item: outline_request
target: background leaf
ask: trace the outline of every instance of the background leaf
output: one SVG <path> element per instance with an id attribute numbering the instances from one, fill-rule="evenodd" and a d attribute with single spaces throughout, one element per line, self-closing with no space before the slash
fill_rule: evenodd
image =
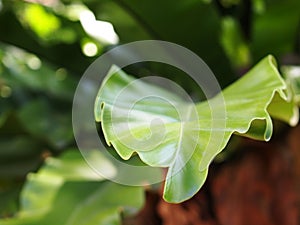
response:
<path id="1" fill-rule="evenodd" d="M 46 224 L 44 225 L 57 223 L 62 224 L 88 224 L 92 225 L 97 224 L 120 224 L 120 212 L 135 213 L 143 204 L 143 191 L 141 187 L 130 187 L 121 185 L 106 181 L 93 170 L 87 164 L 78 151 L 73 150 L 69 150 L 59 158 L 48 158 L 44 166 L 36 173 L 29 174 L 28 179 L 22 191 L 21 198 L 21 209 L 15 218 L 0 221 L 2 225 L 25 224 Z M 99 151 L 91 151 L 86 156 L 88 160 L 98 160 L 99 170 L 104 170 L 111 171 L 111 176 L 114 176 L 114 167 L 103 157 Z"/>

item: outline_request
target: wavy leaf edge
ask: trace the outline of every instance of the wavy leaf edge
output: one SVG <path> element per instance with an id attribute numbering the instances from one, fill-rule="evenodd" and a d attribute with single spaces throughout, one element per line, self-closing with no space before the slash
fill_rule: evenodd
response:
<path id="1" fill-rule="evenodd" d="M 178 203 L 186 200 L 192 197 L 196 193 L 197 193 L 204 183 L 207 176 L 208 168 L 211 162 L 217 154 L 224 150 L 232 135 L 233 134 L 250 137 L 251 138 L 260 140 L 269 141 L 272 135 L 273 129 L 273 124 L 270 113 L 268 109 L 277 92 L 283 102 L 288 102 L 289 100 L 287 86 L 284 79 L 281 76 L 277 68 L 277 64 L 275 59 L 272 55 L 268 55 L 242 77 L 231 85 L 230 85 L 211 100 L 224 95 L 239 82 L 240 84 L 246 75 L 254 72 L 256 67 L 257 68 L 266 66 L 267 67 L 265 72 L 269 72 L 275 80 L 275 87 L 269 92 L 269 96 L 263 106 L 264 116 L 254 116 L 248 121 L 247 126 L 240 129 L 233 129 L 228 133 L 225 141 L 218 147 L 217 151 L 213 149 L 213 155 L 209 151 L 210 156 L 207 158 L 202 157 L 199 163 L 198 170 L 202 177 L 192 185 L 189 190 L 184 190 L 185 193 L 171 193 L 172 191 L 168 190 L 170 183 L 169 177 L 170 165 L 164 189 L 164 199 L 169 202 Z M 130 82 L 134 80 L 134 78 L 128 75 L 116 66 L 112 66 L 107 75 L 102 82 L 96 98 L 94 107 L 95 119 L 97 122 L 101 122 L 101 126 L 106 141 L 109 146 L 113 146 L 120 156 L 125 160 L 129 159 L 133 153 L 137 153 L 143 162 L 149 165 L 146 160 L 143 159 L 142 154 L 138 151 L 131 151 L 127 154 L 122 154 L 122 149 L 119 149 L 117 145 L 114 145 L 113 141 L 111 140 L 104 116 L 107 102 L 102 98 L 106 91 L 110 91 L 107 84 L 110 82 L 114 82 L 114 79 L 122 78 L 125 82 Z M 256 122 L 262 122 L 266 124 L 263 130 L 259 130 L 259 134 L 251 133 L 251 130 Z M 297 115 L 293 114 L 293 118 L 289 118 L 290 125 L 295 125 L 299 119 Z M 254 74 L 254 79 L 263 79 Z M 204 102 L 202 102 L 195 104 L 199 106 Z M 117 91 L 112 89 L 112 92 Z"/>

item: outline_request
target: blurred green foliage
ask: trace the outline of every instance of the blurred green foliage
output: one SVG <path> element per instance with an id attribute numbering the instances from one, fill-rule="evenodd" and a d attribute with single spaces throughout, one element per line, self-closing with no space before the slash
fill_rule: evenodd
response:
<path id="1" fill-rule="evenodd" d="M 25 225 L 52 224 L 87 224 L 91 225 L 96 224 L 119 224 L 121 221 L 121 213 L 126 214 L 134 212 L 143 205 L 143 192 L 141 187 L 132 187 L 124 186 L 111 182 L 107 181 L 88 166 L 78 151 L 68 150 L 59 158 L 48 157 L 44 164 L 37 174 L 32 173 L 28 175 L 27 181 L 21 193 L 20 206 L 20 210 L 14 219 L 1 220 L 1 224 L 6 225 L 12 225 L 21 224 Z M 101 155 L 99 151 L 91 151 L 87 159 L 98 160 L 99 169 L 109 169 L 111 166 L 107 160 Z"/>
<path id="2" fill-rule="evenodd" d="M 72 134 L 71 111 L 73 94 L 80 77 L 88 66 L 98 56 L 114 46 L 100 41 L 94 36 L 87 34 L 81 22 L 79 13 L 83 10 L 91 10 L 97 19 L 111 22 L 119 39 L 119 44 L 146 39 L 158 39 L 174 42 L 190 49 L 200 56 L 214 72 L 223 88 L 239 77 L 242 73 L 267 54 L 274 54 L 281 64 L 300 64 L 300 0 L 247 0 L 243 1 L 233 0 L 199 0 L 173 1 L 101 0 L 39 0 L 0 0 L 0 217 L 8 218 L 24 207 L 22 200 L 20 205 L 19 196 L 28 172 L 37 172 L 40 167 L 44 168 L 49 156 L 57 156 L 66 150 L 76 147 Z M 103 189 L 104 194 L 111 184 L 105 182 L 95 183 L 86 182 L 74 184 L 70 182 L 57 191 L 57 204 L 63 204 L 59 198 L 69 192 L 68 201 L 78 203 L 81 197 L 86 198 L 89 193 L 81 193 L 83 188 L 92 192 Z M 159 66 L 148 69 L 172 78 L 192 92 L 198 92 L 187 79 L 168 73 L 169 69 Z M 29 192 L 34 175 L 29 175 L 20 198 L 26 200 L 25 190 Z M 98 213 L 101 207 L 95 202 L 93 207 Z M 89 58 L 86 53 L 96 48 Z M 115 217 L 115 208 L 112 209 L 111 217 Z M 61 167 L 60 175 L 66 169 Z M 39 220 L 45 215 L 38 214 Z M 51 204 L 45 200 L 44 205 Z M 300 89 L 295 87 L 295 93 Z M 39 191 L 33 194 L 39 196 Z M 125 202 L 120 200 L 121 206 Z M 38 189 L 43 191 L 44 186 Z M 58 211 L 58 207 L 52 209 Z"/>

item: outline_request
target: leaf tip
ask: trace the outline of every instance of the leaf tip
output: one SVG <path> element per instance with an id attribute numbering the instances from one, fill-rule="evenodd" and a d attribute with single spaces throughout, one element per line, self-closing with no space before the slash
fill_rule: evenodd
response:
<path id="1" fill-rule="evenodd" d="M 276 69 L 277 67 L 277 63 L 276 59 L 273 55 L 269 54 L 267 57 L 270 64 L 274 66 Z"/>

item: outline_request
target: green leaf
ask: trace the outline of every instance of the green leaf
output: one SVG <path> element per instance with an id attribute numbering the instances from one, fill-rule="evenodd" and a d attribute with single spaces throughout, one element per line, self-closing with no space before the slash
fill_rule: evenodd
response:
<path id="1" fill-rule="evenodd" d="M 70 76 L 70 74 L 65 68 L 60 68 L 56 70 L 51 66 L 47 63 L 43 61 L 38 57 L 21 49 L 7 45 L 1 43 L 0 47 L 6 50 L 2 58 L 4 71 L 3 75 L 3 79 L 4 83 L 8 85 L 11 89 L 12 95 L 15 95 L 22 90 L 28 92 L 28 90 L 46 94 L 48 96 L 70 101 L 73 97 L 73 95 L 76 85 L 76 79 Z"/>
<path id="2" fill-rule="evenodd" d="M 230 17 L 225 17 L 222 21 L 222 29 L 221 42 L 226 53 L 231 62 L 232 65 L 236 68 L 242 68 L 248 65 L 249 65 L 250 59 L 250 52 L 248 47 L 242 35 L 242 33 L 238 23 L 234 18 Z"/>
<path id="3" fill-rule="evenodd" d="M 48 158 L 44 166 L 40 169 L 38 173 L 32 173 L 28 175 L 28 179 L 21 193 L 21 209 L 15 218 L 0 220 L 0 224 L 7 225 L 14 225 L 18 224 L 27 225 L 37 225 L 41 224 L 46 225 L 58 224 L 67 225 L 85 224 L 89 225 L 100 224 L 120 224 L 120 212 L 124 212 L 135 213 L 143 204 L 143 189 L 139 187 L 130 187 L 117 184 L 107 181 L 96 173 L 93 169 L 89 167 L 79 152 L 80 151 L 68 151 L 59 158 Z M 111 171 L 111 176 L 115 175 L 114 167 L 105 159 L 99 151 L 91 151 L 85 155 L 88 161 L 93 160 L 98 161 L 96 170 L 102 170 Z"/>
<path id="4" fill-rule="evenodd" d="M 68 183 L 64 185 L 58 194 L 54 203 L 57 206 L 65 207 L 67 201 L 67 209 L 63 213 L 59 207 L 53 208 L 47 217 L 47 224 L 51 225 L 57 222 L 60 224 L 73 225 L 88 224 L 86 225 L 103 224 L 120 224 L 120 216 L 119 212 L 126 208 L 135 208 L 135 211 L 142 206 L 143 198 L 143 193 L 142 188 L 124 186 L 110 182 L 94 183 L 84 183 Z M 66 193 L 72 193 L 67 196 Z M 80 196 L 80 198 L 76 197 L 73 196 Z M 65 216 L 66 212 L 68 216 Z"/>
<path id="5" fill-rule="evenodd" d="M 41 99 L 37 99 L 30 102 L 22 107 L 18 112 L 18 116 L 24 127 L 32 136 L 38 137 L 42 139 L 46 139 L 49 143 L 58 148 L 62 148 L 69 144 L 73 139 L 73 135 L 71 127 L 71 119 L 69 115 L 62 113 L 62 110 L 59 111 L 55 108 L 51 107 L 49 103 L 45 100 Z"/>
<path id="6" fill-rule="evenodd" d="M 134 17 L 145 30 L 149 33 L 152 38 L 176 43 L 185 47 L 191 50 L 201 57 L 209 66 L 211 68 L 218 78 L 220 85 L 223 86 L 233 81 L 232 69 L 228 60 L 221 46 L 219 38 L 221 34 L 221 18 L 215 5 L 216 4 L 207 4 L 206 2 L 197 0 L 177 1 L 175 5 L 173 0 L 157 1 L 122 0 L 124 1 L 115 1 Z"/>
<path id="7" fill-rule="evenodd" d="M 96 121 L 100 122 L 108 145 L 113 145 L 118 154 L 124 159 L 129 159 L 135 151 L 146 164 L 157 167 L 169 167 L 164 190 L 164 199 L 170 202 L 181 202 L 193 196 L 202 186 L 206 178 L 209 165 L 215 156 L 223 150 L 233 133 L 246 136 L 260 140 L 270 140 L 272 133 L 272 122 L 270 114 L 276 114 L 279 119 L 290 121 L 294 114 L 283 107 L 268 107 L 276 94 L 276 100 L 280 100 L 282 106 L 289 104 L 286 92 L 287 86 L 276 69 L 275 60 L 271 55 L 264 59 L 243 77 L 227 88 L 221 93 L 208 101 L 199 103 L 195 105 L 186 101 L 179 96 L 161 88 L 139 80 L 135 80 L 117 68 L 113 67 L 103 82 L 96 99 L 95 106 L 95 115 Z M 156 98 L 145 96 L 158 96 Z"/>
<path id="8" fill-rule="evenodd" d="M 46 211 L 47 207 L 52 207 L 52 201 L 60 187 L 66 182 L 79 181 L 77 182 L 88 181 L 101 181 L 104 179 L 99 175 L 92 169 L 86 163 L 78 151 L 68 151 L 62 155 L 61 158 L 47 158 L 44 166 L 40 169 L 38 173 L 32 173 L 28 175 L 27 181 L 22 191 L 21 205 L 22 209 L 21 213 L 31 213 L 31 211 Z M 113 174 L 114 168 L 105 159 L 99 152 L 95 151 L 91 151 L 86 157 L 90 160 L 99 160 L 99 166 L 99 170 L 103 169 L 112 171 Z M 43 197 L 43 201 L 39 201 L 41 197 Z M 40 192 L 40 195 L 35 194 Z"/>
<path id="9" fill-rule="evenodd" d="M 23 177 L 25 178 L 26 174 L 31 171 L 36 170 L 41 162 L 40 153 L 41 155 L 41 148 L 40 144 L 35 140 L 29 136 L 25 135 L 16 135 L 14 136 L 4 135 L 0 139 L 0 179 L 6 178 L 7 179 L 19 179 Z"/>
<path id="10" fill-rule="evenodd" d="M 299 11 L 300 5 L 300 1 L 296 0 L 289 0 L 285 1 L 264 1 L 264 6 L 262 12 L 253 15 L 252 24 L 251 50 L 254 61 L 259 60 L 262 56 L 271 52 L 273 54 L 278 58 L 290 53 L 294 51 L 295 45 L 294 43 L 297 43 L 299 30 L 298 25 L 299 25 L 300 15 Z"/>
<path id="11" fill-rule="evenodd" d="M 60 21 L 56 16 L 46 11 L 46 10 L 43 6 L 36 4 L 26 4 L 23 13 L 23 22 L 29 26 L 32 30 L 42 38 L 46 39 L 52 37 L 54 32 L 57 32 L 60 27 L 61 26 Z M 36 22 L 38 19 L 39 23 Z"/>
<path id="12" fill-rule="evenodd" d="M 284 66 L 280 69 L 282 69 L 283 73 L 284 76 L 288 85 L 290 86 L 294 102 L 296 102 L 299 106 L 300 104 L 300 66 Z"/>
<path id="13" fill-rule="evenodd" d="M 0 183 L 1 187 L 0 192 L 0 197 L 1 201 L 0 208 L 0 218 L 6 217 L 18 211 L 18 197 L 22 186 L 20 181 L 18 184 L 17 182 L 13 182 L 6 180 L 0 179 Z"/>

